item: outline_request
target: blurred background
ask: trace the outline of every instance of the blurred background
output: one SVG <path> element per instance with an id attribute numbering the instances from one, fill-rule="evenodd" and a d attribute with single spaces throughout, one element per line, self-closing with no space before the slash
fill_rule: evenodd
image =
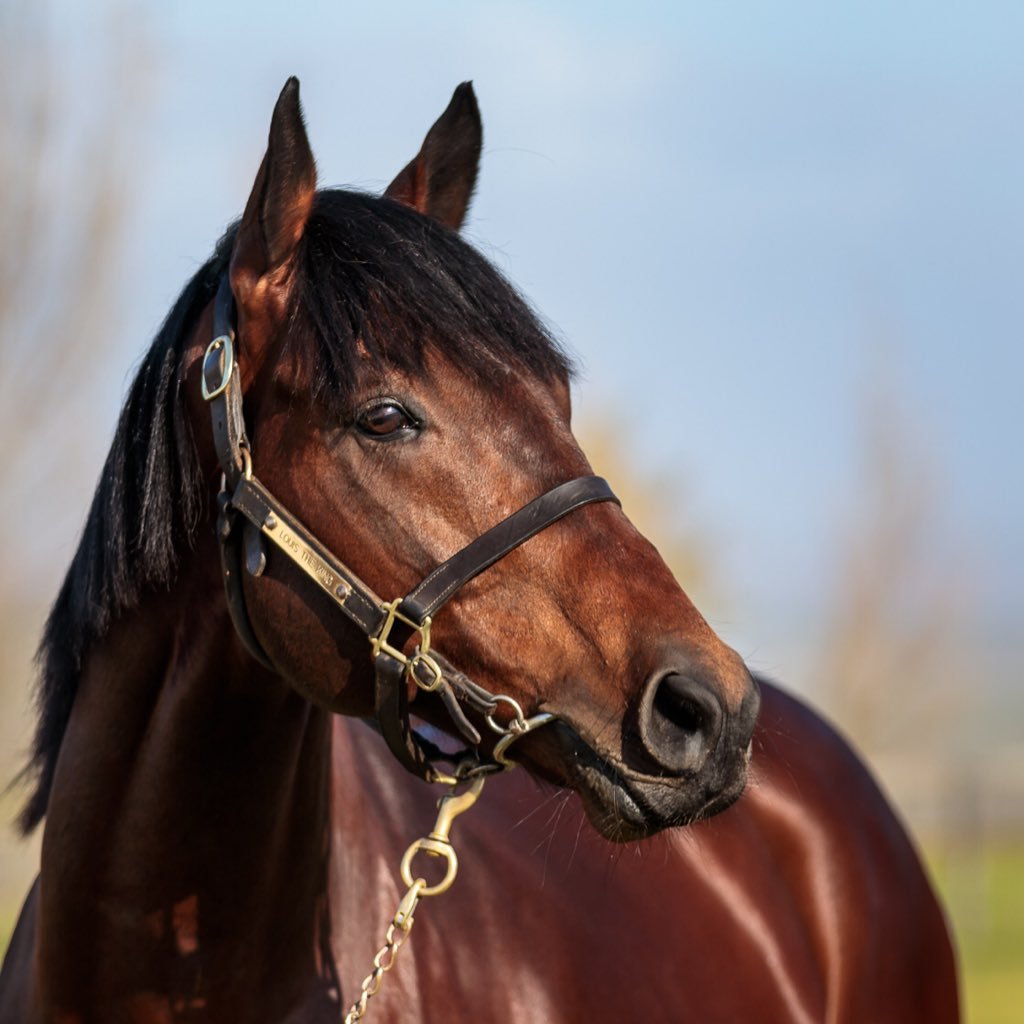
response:
<path id="1" fill-rule="evenodd" d="M 321 182 L 378 190 L 408 161 L 459 81 L 473 78 L 486 124 L 483 172 L 466 234 L 526 293 L 581 363 L 574 413 L 583 442 L 719 633 L 751 662 L 826 711 L 868 758 L 917 836 L 949 904 L 965 964 L 969 1021 L 1017 1021 L 1024 998 L 1024 488 L 1021 324 L 1024 318 L 1024 8 L 1015 3 L 704 4 L 476 3 L 250 3 L 5 0 L 0 7 L 0 80 L 6 107 L 0 127 L 0 510 L 17 528 L 0 531 L 0 776 L 13 778 L 30 737 L 32 657 L 43 619 L 72 553 L 132 370 L 177 293 L 244 202 L 263 151 L 271 108 L 287 75 L 298 74 Z M 35 869 L 39 837 L 24 842 L 8 827 L 0 837 L 0 950 Z M 2 819 L 14 819 L 17 789 L 1 798 Z"/>

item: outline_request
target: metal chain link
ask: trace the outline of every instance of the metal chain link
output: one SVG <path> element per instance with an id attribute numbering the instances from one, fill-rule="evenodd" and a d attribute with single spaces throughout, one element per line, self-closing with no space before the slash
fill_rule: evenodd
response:
<path id="1" fill-rule="evenodd" d="M 486 724 L 500 736 L 492 751 L 493 760 L 507 770 L 516 766 L 517 762 L 510 759 L 507 755 L 508 747 L 528 733 L 552 721 L 556 716 L 547 712 L 541 712 L 527 719 L 521 706 L 516 700 L 505 695 L 495 695 L 495 709 L 485 717 Z M 494 713 L 501 702 L 511 707 L 513 718 L 506 727 L 494 720 Z"/>
<path id="2" fill-rule="evenodd" d="M 385 973 L 392 969 L 402 946 L 408 937 L 414 922 L 413 916 L 422 891 L 426 884 L 423 879 L 416 879 L 403 898 L 386 932 L 384 945 L 379 949 L 373 960 L 373 969 L 362 982 L 360 996 L 349 1010 L 344 1019 L 344 1024 L 354 1024 L 362 1018 L 366 1011 L 369 999 L 376 994 L 380 987 Z"/>

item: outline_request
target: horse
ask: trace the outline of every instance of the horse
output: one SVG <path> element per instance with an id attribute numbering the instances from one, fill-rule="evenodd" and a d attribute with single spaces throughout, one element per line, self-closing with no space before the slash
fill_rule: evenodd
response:
<path id="1" fill-rule="evenodd" d="M 244 211 L 175 302 L 131 384 L 79 545 L 45 628 L 24 831 L 44 824 L 40 872 L 25 902 L 0 973 L 0 1022 L 253 1022 L 402 1021 L 956 1021 L 957 972 L 945 920 L 911 841 L 860 761 L 825 721 L 748 668 L 708 625 L 589 464 L 570 431 L 570 363 L 515 289 L 458 234 L 476 185 L 483 131 L 472 85 L 462 84 L 414 157 L 382 195 L 319 189 L 295 80 L 288 80 L 274 109 L 266 152 Z M 426 782 L 447 786 L 437 810 Z"/>

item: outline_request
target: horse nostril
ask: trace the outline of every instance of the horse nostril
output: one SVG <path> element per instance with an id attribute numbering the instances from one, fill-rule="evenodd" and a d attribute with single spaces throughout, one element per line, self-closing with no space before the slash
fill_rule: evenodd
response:
<path id="1" fill-rule="evenodd" d="M 663 768 L 678 773 L 698 771 L 716 746 L 722 730 L 724 716 L 721 704 L 706 685 L 688 677 L 673 673 L 663 677 L 654 684 L 653 698 L 640 718 L 641 737 L 649 756 Z"/>
<path id="2" fill-rule="evenodd" d="M 660 715 L 684 732 L 696 732 L 702 729 L 705 719 L 705 708 L 702 703 L 695 700 L 679 683 L 679 677 L 670 676 L 658 688 L 655 694 L 653 709 L 655 713 Z"/>

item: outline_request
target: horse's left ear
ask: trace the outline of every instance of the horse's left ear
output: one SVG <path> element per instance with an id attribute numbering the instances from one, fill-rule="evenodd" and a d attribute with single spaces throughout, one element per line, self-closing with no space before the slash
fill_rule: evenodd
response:
<path id="1" fill-rule="evenodd" d="M 430 216 L 453 230 L 459 230 L 464 220 L 475 188 L 482 144 L 482 124 L 478 106 L 471 82 L 465 82 L 457 87 L 447 108 L 430 129 L 417 156 L 404 168 L 386 190 L 385 195 Z"/>
<path id="2" fill-rule="evenodd" d="M 272 116 L 267 149 L 240 223 L 230 265 L 231 284 L 241 312 L 252 318 L 259 318 L 260 314 L 282 315 L 286 304 L 295 254 L 313 205 L 316 187 L 316 167 L 306 132 L 299 99 L 299 81 L 292 76 L 282 89 Z"/>

